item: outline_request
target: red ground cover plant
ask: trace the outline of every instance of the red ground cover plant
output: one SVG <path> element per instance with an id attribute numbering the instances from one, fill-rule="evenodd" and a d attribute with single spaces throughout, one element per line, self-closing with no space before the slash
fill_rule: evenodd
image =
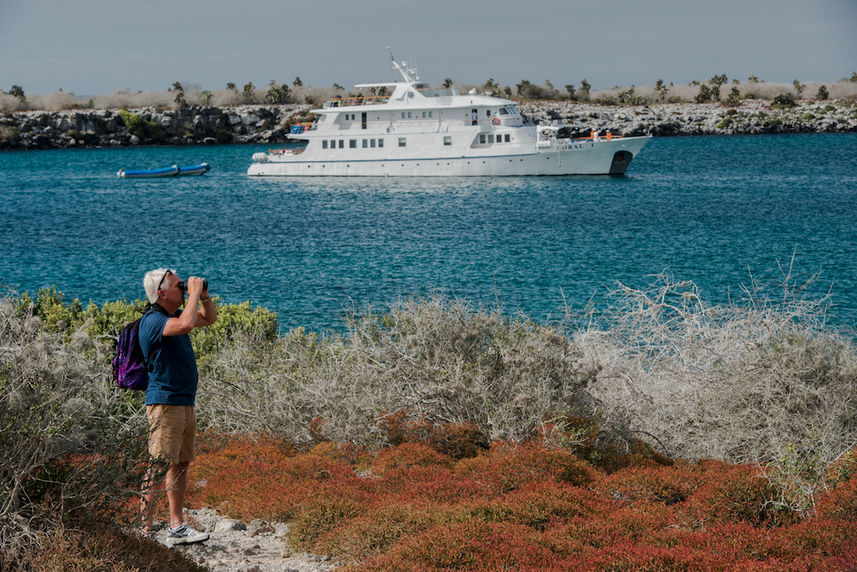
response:
<path id="1" fill-rule="evenodd" d="M 702 526 L 713 521 L 745 522 L 754 526 L 766 526 L 771 527 L 792 524 L 800 520 L 800 514 L 775 503 L 779 496 L 777 486 L 762 476 L 758 467 L 751 465 L 734 465 L 713 461 L 702 462 L 704 484 L 688 499 L 685 514 L 689 517 L 691 526 Z"/>
<path id="2" fill-rule="evenodd" d="M 831 518 L 854 521 L 857 521 L 857 475 L 854 475 L 847 481 L 822 496 L 816 508 L 818 515 Z"/>
<path id="3" fill-rule="evenodd" d="M 311 452 L 298 455 L 293 449 L 263 438 L 246 437 L 233 439 L 222 450 L 199 456 L 191 468 L 191 481 L 195 484 L 189 488 L 189 501 L 222 509 L 236 518 L 246 519 L 261 518 L 271 520 L 284 520 L 295 516 L 300 509 L 307 510 L 317 498 L 325 499 L 329 496 L 343 496 L 347 498 L 360 498 L 364 497 L 361 481 L 350 465 L 329 455 L 329 450 L 323 450 L 321 455 Z"/>
<path id="4" fill-rule="evenodd" d="M 601 479 L 594 488 L 615 500 L 622 500 L 632 503 L 642 500 L 671 504 L 683 502 L 701 486 L 704 472 L 704 467 L 684 462 L 679 462 L 669 466 L 633 466 L 624 468 Z"/>
<path id="5" fill-rule="evenodd" d="M 393 413 L 385 414 L 378 419 L 378 426 L 391 446 L 395 446 L 405 443 L 417 443 L 426 444 L 441 453 L 456 459 L 472 457 L 477 455 L 483 450 L 488 448 L 488 439 L 482 430 L 474 424 L 465 422 L 453 423 L 433 423 L 422 417 L 415 416 L 410 410 L 400 410 Z"/>
<path id="6" fill-rule="evenodd" d="M 498 498 L 487 500 L 475 500 L 463 509 L 467 517 L 492 522 L 511 522 L 524 525 L 542 531 L 553 521 L 563 521 L 573 517 L 587 518 L 601 511 L 611 511 L 613 503 L 590 491 L 565 483 L 531 482 Z"/>
<path id="7" fill-rule="evenodd" d="M 557 563 L 557 557 L 548 544 L 539 534 L 528 527 L 511 523 L 487 523 L 476 519 L 463 522 L 437 526 L 425 532 L 405 539 L 391 548 L 386 554 L 359 564 L 355 570 L 480 570 L 533 569 L 547 567 Z"/>
<path id="8" fill-rule="evenodd" d="M 474 456 L 455 459 L 432 443 L 403 440 L 397 445 L 372 452 L 351 445 L 323 442 L 303 454 L 287 444 L 259 438 L 237 438 L 199 455 L 192 472 L 193 489 L 190 503 L 210 505 L 234 517 L 289 520 L 289 542 L 294 548 L 330 555 L 356 570 L 510 569 L 597 570 L 774 570 L 849 569 L 857 550 L 857 477 L 852 477 L 820 497 L 817 515 L 806 519 L 771 502 L 777 492 L 758 467 L 710 461 L 660 464 L 647 457 L 611 473 L 543 440 L 525 443 L 498 442 Z"/>
<path id="9" fill-rule="evenodd" d="M 495 442 L 486 453 L 477 457 L 460 461 L 456 466 L 456 474 L 462 477 L 477 479 L 491 487 L 496 494 L 508 492 L 530 482 L 545 480 L 557 482 L 565 482 L 579 486 L 587 486 L 595 479 L 598 472 L 592 465 L 569 452 L 561 449 L 549 448 L 538 442 L 517 443 Z"/>

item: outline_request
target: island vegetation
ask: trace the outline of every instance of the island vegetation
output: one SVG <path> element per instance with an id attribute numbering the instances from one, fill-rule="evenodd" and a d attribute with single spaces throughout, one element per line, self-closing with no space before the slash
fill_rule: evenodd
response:
<path id="1" fill-rule="evenodd" d="M 383 311 L 348 315 L 340 332 L 279 331 L 275 314 L 248 304 L 222 304 L 216 325 L 192 333 L 200 367 L 199 420 L 203 431 L 188 503 L 243 520 L 288 521 L 290 547 L 329 556 L 348 569 L 712 569 L 838 569 L 857 560 L 857 352 L 852 337 L 826 325 L 827 300 L 807 298 L 805 284 L 787 271 L 776 284 L 748 286 L 742 298 L 720 306 L 707 304 L 693 283 L 662 276 L 643 291 L 618 285 L 602 312 L 590 309 L 547 324 L 446 298 L 404 300 Z M 145 421 L 141 394 L 114 387 L 110 365 L 115 335 L 144 308 L 140 300 L 82 304 L 51 288 L 32 295 L 10 293 L 0 300 L 0 561 L 2 569 L 79 570 L 184 570 L 198 567 L 186 555 L 133 535 L 145 457 Z"/>
<path id="2" fill-rule="evenodd" d="M 305 86 L 298 76 L 290 84 L 270 81 L 267 87 L 258 88 L 250 81 L 241 87 L 231 82 L 218 91 L 175 82 L 164 91 L 115 92 L 100 96 L 80 96 L 60 90 L 46 95 L 28 94 L 19 84 L 0 92 L 0 150 L 19 150 L 60 148 L 247 143 L 276 144 L 290 141 L 292 124 L 313 121 L 311 110 L 329 99 L 385 96 L 385 87 L 348 91 L 338 84 L 328 88 Z M 559 121 L 566 126 L 561 136 L 586 138 L 593 129 L 621 136 L 857 132 L 857 71 L 849 77 L 825 84 L 795 80 L 791 84 L 769 83 L 751 75 L 746 81 L 730 80 L 723 74 L 682 86 L 658 80 L 654 85 L 594 90 L 587 80 L 565 84 L 561 90 L 548 80 L 541 84 L 523 80 L 513 86 L 502 86 L 490 78 L 480 85 L 456 84 L 459 91 L 482 93 L 517 100 L 520 111 L 534 123 Z M 449 77 L 442 85 L 454 85 Z"/>
<path id="3" fill-rule="evenodd" d="M 790 83 L 767 82 L 751 74 L 746 80 L 730 79 L 724 73 L 705 80 L 695 80 L 687 84 L 677 84 L 659 79 L 653 84 L 644 86 L 615 86 L 609 89 L 593 89 L 589 81 L 583 79 L 577 84 L 569 82 L 558 88 L 548 78 L 541 84 L 525 79 L 514 85 L 502 85 L 489 78 L 483 83 L 456 83 L 449 77 L 443 81 L 445 87 L 455 86 L 462 92 L 472 91 L 520 101 L 556 101 L 589 102 L 601 105 L 649 105 L 661 103 L 718 103 L 735 107 L 747 100 L 770 100 L 781 105 L 792 105 L 801 100 L 857 99 L 857 72 L 852 72 L 850 76 L 826 83 L 794 80 Z M 0 112 L 27 111 L 54 111 L 84 109 L 108 109 L 154 107 L 165 108 L 181 108 L 189 105 L 214 106 L 269 104 L 316 104 L 332 98 L 384 95 L 384 87 L 348 91 L 336 82 L 329 88 L 306 86 L 298 76 L 291 83 L 272 80 L 265 86 L 257 87 L 250 81 L 241 86 L 229 81 L 222 89 L 206 89 L 198 85 L 185 85 L 175 81 L 169 89 L 131 92 L 115 91 L 109 94 L 79 96 L 61 89 L 48 94 L 28 94 L 20 85 L 13 85 L 6 91 L 0 88 Z"/>

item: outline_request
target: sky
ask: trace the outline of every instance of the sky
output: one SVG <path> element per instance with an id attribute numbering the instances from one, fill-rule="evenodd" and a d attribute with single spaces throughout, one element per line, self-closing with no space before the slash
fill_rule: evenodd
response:
<path id="1" fill-rule="evenodd" d="M 396 59 L 416 63 L 422 80 L 437 84 L 448 78 L 459 84 L 480 84 L 491 78 L 503 85 L 514 85 L 524 79 L 540 84 L 549 79 L 558 88 L 587 79 L 594 89 L 654 85 L 658 78 L 681 85 L 721 74 L 744 81 L 752 74 L 768 82 L 833 82 L 857 71 L 857 0 L 455 0 L 251 0 L 247 2 L 216 0 L 0 0 L 0 90 L 19 84 L 27 93 L 47 94 L 60 89 L 82 96 L 108 94 L 115 91 L 166 90 L 177 81 L 189 88 L 217 90 L 232 82 L 240 87 L 251 81 L 259 89 L 273 81 L 290 84 L 299 76 L 305 85 L 321 87 L 396 80 L 386 47 L 391 47 Z"/>

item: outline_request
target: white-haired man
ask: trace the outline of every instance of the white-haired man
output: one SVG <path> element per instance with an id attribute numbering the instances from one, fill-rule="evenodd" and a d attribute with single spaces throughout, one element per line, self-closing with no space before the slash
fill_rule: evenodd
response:
<path id="1" fill-rule="evenodd" d="M 216 321 L 217 311 L 203 278 L 191 277 L 183 283 L 174 270 L 159 268 L 145 274 L 143 284 L 151 308 L 140 321 L 139 332 L 140 347 L 147 359 L 149 372 L 149 382 L 146 391 L 146 406 L 150 429 L 149 438 L 149 454 L 167 465 L 164 486 L 168 498 L 170 518 L 167 540 L 167 544 L 188 544 L 207 540 L 210 535 L 195 530 L 184 521 L 183 507 L 187 488 L 187 470 L 194 457 L 196 426 L 194 408 L 198 377 L 196 361 L 189 334 L 194 328 L 208 326 Z M 144 534 L 151 535 L 155 507 L 162 493 L 158 483 L 153 482 L 156 471 L 154 465 L 149 472 L 142 500 L 143 523 L 142 528 Z"/>

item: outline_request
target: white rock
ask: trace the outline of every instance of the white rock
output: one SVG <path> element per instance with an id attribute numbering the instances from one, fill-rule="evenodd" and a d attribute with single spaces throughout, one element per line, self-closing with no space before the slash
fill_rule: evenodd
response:
<path id="1" fill-rule="evenodd" d="M 215 525 L 214 532 L 238 531 L 242 531 L 247 529 L 246 525 L 239 520 L 235 519 L 222 519 Z"/>

